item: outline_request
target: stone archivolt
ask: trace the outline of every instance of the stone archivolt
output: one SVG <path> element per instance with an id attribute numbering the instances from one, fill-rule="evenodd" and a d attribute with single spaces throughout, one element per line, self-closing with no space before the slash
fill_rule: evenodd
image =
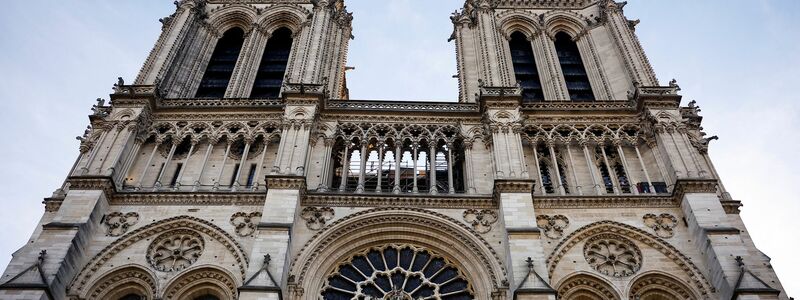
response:
<path id="1" fill-rule="evenodd" d="M 86 300 L 114 299 L 118 299 L 130 293 L 142 295 L 155 295 L 157 291 L 157 284 L 154 275 L 147 270 L 138 266 L 123 266 L 104 275 L 92 287 L 87 294 Z"/>
<path id="2" fill-rule="evenodd" d="M 321 290 L 323 283 L 320 278 L 312 276 L 310 267 L 314 265 L 314 273 L 321 271 L 327 273 L 333 271 L 339 262 L 352 256 L 367 247 L 402 242 L 417 245 L 446 256 L 450 261 L 459 262 L 461 270 L 470 277 L 468 281 L 473 285 L 476 291 L 491 291 L 506 287 L 506 270 L 496 251 L 475 231 L 461 222 L 436 212 L 420 209 L 394 207 L 372 209 L 356 213 L 342 218 L 325 227 L 312 237 L 300 250 L 292 262 L 289 275 L 295 281 L 289 283 L 302 286 L 303 290 L 312 291 Z M 380 234 L 371 234 L 375 232 L 392 232 L 392 235 Z M 477 274 L 488 275 L 472 277 Z"/>
<path id="3" fill-rule="evenodd" d="M 69 286 L 68 290 L 69 294 L 79 294 L 84 293 L 87 286 L 95 277 L 95 273 L 110 261 L 117 254 L 137 242 L 168 232 L 176 230 L 191 230 L 200 233 L 220 243 L 229 251 L 236 263 L 240 273 L 240 277 L 244 278 L 245 272 L 247 268 L 248 258 L 246 253 L 241 246 L 233 237 L 223 230 L 210 222 L 200 219 L 188 216 L 179 216 L 155 222 L 132 231 L 122 236 L 107 246 L 91 259 L 76 277 Z"/>
<path id="4" fill-rule="evenodd" d="M 612 286 L 612 285 L 601 279 L 591 275 L 581 273 L 569 277 L 558 285 L 558 293 L 561 299 L 580 299 L 603 300 L 618 300 L 620 298 Z"/>
<path id="5" fill-rule="evenodd" d="M 661 295 L 663 298 L 672 299 L 699 299 L 685 284 L 669 275 L 660 273 L 650 272 L 641 275 L 633 279 L 629 291 L 629 295 L 630 299 L 651 299 L 647 296 Z"/>
<path id="6" fill-rule="evenodd" d="M 547 262 L 549 275 L 552 278 L 560 262 L 569 250 L 583 242 L 589 240 L 595 236 L 611 234 L 635 241 L 647 246 L 661 253 L 666 257 L 671 259 L 685 274 L 691 281 L 695 289 L 701 292 L 702 295 L 709 295 L 715 292 L 714 288 L 709 282 L 701 270 L 693 263 L 691 259 L 667 242 L 660 238 L 637 228 L 624 224 L 612 221 L 602 221 L 587 225 L 578 229 L 567 236 L 560 242 L 547 258 Z"/>

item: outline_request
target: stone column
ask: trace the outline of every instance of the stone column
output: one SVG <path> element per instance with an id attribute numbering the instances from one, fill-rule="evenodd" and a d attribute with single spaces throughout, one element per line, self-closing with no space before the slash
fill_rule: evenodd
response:
<path id="1" fill-rule="evenodd" d="M 220 170 L 218 174 L 214 183 L 213 190 L 216 191 L 218 190 L 221 184 L 220 180 L 221 182 L 222 177 L 228 157 L 230 153 L 230 149 L 233 142 L 230 138 L 227 140 L 227 144 L 226 148 L 220 168 Z"/>
<path id="2" fill-rule="evenodd" d="M 200 189 L 202 177 L 205 172 L 207 164 L 209 157 L 213 150 L 215 144 L 216 144 L 217 140 L 213 139 L 209 139 L 209 143 L 207 147 L 201 167 L 193 186 L 192 192 L 195 192 Z"/>
<path id="3" fill-rule="evenodd" d="M 616 177 L 616 175 L 615 171 L 611 165 L 609 163 L 605 149 L 605 145 L 599 145 L 600 148 L 602 153 L 607 172 L 609 173 L 609 177 L 612 182 L 613 190 L 614 190 L 614 194 L 619 195 L 620 195 L 621 191 L 620 190 L 620 186 Z"/>
<path id="4" fill-rule="evenodd" d="M 557 178 L 558 188 L 560 195 L 564 195 L 566 194 L 564 186 L 564 182 L 563 182 L 557 159 L 555 149 L 554 151 L 555 142 L 551 140 L 547 142 L 552 163 L 552 167 L 554 170 Z"/>
<path id="5" fill-rule="evenodd" d="M 324 145 L 325 147 L 324 152 L 323 163 L 321 172 L 321 176 L 320 182 L 317 188 L 318 191 L 325 192 L 329 191 L 330 181 L 330 175 L 332 171 L 332 163 L 331 165 L 332 157 L 332 148 L 336 140 L 329 138 L 324 138 Z"/>
<path id="6" fill-rule="evenodd" d="M 634 148 L 636 152 L 638 161 L 639 161 L 641 167 L 646 178 L 650 193 L 652 194 L 656 194 L 655 188 L 650 177 L 645 164 L 642 158 L 638 145 L 634 145 Z"/>
<path id="7" fill-rule="evenodd" d="M 417 176 L 418 170 L 418 150 L 419 146 L 417 142 L 414 142 L 412 146 L 413 150 L 413 154 L 412 158 L 413 164 L 413 188 L 412 192 L 416 194 L 417 193 L 419 192 L 418 187 L 417 178 L 419 177 Z"/>
<path id="8" fill-rule="evenodd" d="M 350 155 L 349 151 L 351 140 L 345 140 L 344 145 L 342 161 L 341 179 L 339 189 L 340 193 L 346 191 L 347 179 L 348 179 L 350 164 L 349 159 Z"/>
<path id="9" fill-rule="evenodd" d="M 544 185 L 541 168 L 538 155 L 538 142 L 532 142 L 532 147 L 537 176 L 539 185 L 540 191 L 542 195 L 546 195 L 548 193 L 547 192 Z"/>
<path id="10" fill-rule="evenodd" d="M 240 186 L 241 175 L 242 171 L 245 167 L 245 164 L 249 155 L 250 148 L 253 141 L 251 138 L 245 138 L 244 142 L 245 144 L 243 151 L 242 156 L 240 160 L 239 167 L 236 171 L 236 173 L 234 176 L 234 181 L 231 187 L 232 191 L 236 191 Z"/>
<path id="11" fill-rule="evenodd" d="M 591 156 L 587 146 L 588 141 L 582 140 L 580 143 L 583 149 L 583 151 L 586 161 L 588 170 L 591 176 L 593 185 L 597 195 L 601 195 L 604 194 L 603 190 L 597 181 L 597 177 L 595 171 L 596 167 L 592 162 Z"/>
<path id="12" fill-rule="evenodd" d="M 378 193 L 382 193 L 382 172 L 384 161 L 384 142 L 382 141 L 378 141 L 379 145 L 378 150 L 379 154 L 379 158 L 377 174 L 377 186 L 375 191 Z"/>
<path id="13" fill-rule="evenodd" d="M 185 172 L 185 171 L 189 165 L 189 160 L 194 150 L 195 146 L 198 142 L 192 138 L 190 146 L 190 149 L 184 161 L 183 166 L 179 172 L 174 189 L 176 191 L 180 190 L 181 184 L 182 179 Z"/>
<path id="14" fill-rule="evenodd" d="M 616 146 L 617 150 L 620 160 L 624 169 L 624 172 L 628 180 L 629 185 L 632 193 L 636 195 L 640 194 L 639 193 L 637 188 L 636 190 L 635 184 L 637 180 L 632 178 L 628 163 L 623 150 L 622 146 L 622 142 L 619 140 L 615 140 L 614 145 Z M 621 190 L 621 185 L 620 188 Z"/>
<path id="15" fill-rule="evenodd" d="M 568 142 L 565 146 L 567 151 L 569 161 L 571 170 L 572 170 L 573 179 L 575 183 L 575 188 L 578 194 L 578 195 L 582 196 L 583 194 L 581 185 L 579 182 L 574 162 L 573 155 L 571 151 L 571 146 Z"/>
<path id="16" fill-rule="evenodd" d="M 356 193 L 363 193 L 365 188 L 366 165 L 368 157 L 367 152 L 369 142 L 365 140 L 361 140 L 360 161 L 360 169 L 359 174 L 358 185 L 356 189 Z"/>
<path id="17" fill-rule="evenodd" d="M 172 159 L 177 146 L 180 142 L 173 137 L 172 142 L 172 146 L 160 171 L 154 186 L 153 189 L 153 193 L 162 187 L 162 180 L 168 166 Z"/>
<path id="18" fill-rule="evenodd" d="M 448 176 L 448 193 L 450 194 L 454 194 L 455 192 L 453 177 L 453 157 L 452 153 L 453 149 L 453 145 L 452 142 L 448 142 L 447 145 L 447 150 L 448 148 L 447 154 L 448 154 L 447 158 Z"/>
<path id="19" fill-rule="evenodd" d="M 434 142 L 428 146 L 430 150 L 428 154 L 430 163 L 429 184 L 429 193 L 433 195 L 439 194 L 438 193 L 436 174 L 436 165 L 437 147 L 436 142 Z"/>
<path id="20" fill-rule="evenodd" d="M 401 171 L 402 153 L 402 142 L 395 141 L 395 151 L 394 155 L 395 159 L 395 175 L 393 193 L 398 195 L 401 191 L 400 182 Z"/>
<path id="21" fill-rule="evenodd" d="M 148 159 L 143 169 L 139 178 L 139 181 L 137 185 L 137 190 L 142 188 L 145 177 L 154 156 L 163 141 L 159 138 L 156 138 L 155 142 L 154 143 L 154 147 L 150 154 Z"/>

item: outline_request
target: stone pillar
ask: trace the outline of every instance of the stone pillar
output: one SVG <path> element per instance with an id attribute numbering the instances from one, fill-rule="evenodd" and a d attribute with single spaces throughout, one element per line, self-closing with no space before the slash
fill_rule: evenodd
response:
<path id="1" fill-rule="evenodd" d="M 531 278 L 525 280 L 529 272 L 527 258 L 531 257 L 536 262 L 531 269 L 542 276 L 548 274 L 545 262 L 547 258 L 542 246 L 544 242 L 539 228 L 536 223 L 536 214 L 531 193 L 534 184 L 533 180 L 495 180 L 494 193 L 496 200 L 500 205 L 500 224 L 505 228 L 508 243 L 506 264 L 508 268 L 510 286 L 517 299 L 544 299 L 555 300 L 556 295 L 553 289 L 530 289 L 520 285 L 524 282 L 535 281 Z M 544 281 L 550 281 L 544 277 Z"/>

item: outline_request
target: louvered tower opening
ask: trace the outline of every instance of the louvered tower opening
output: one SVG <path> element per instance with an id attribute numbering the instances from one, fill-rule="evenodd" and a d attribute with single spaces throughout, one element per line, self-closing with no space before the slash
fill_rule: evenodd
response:
<path id="1" fill-rule="evenodd" d="M 544 97 L 541 82 L 536 64 L 532 47 L 530 42 L 525 35 L 519 32 L 515 32 L 511 34 L 510 48 L 515 77 L 522 87 L 522 93 L 523 101 L 528 102 L 534 102 L 543 101 Z"/>
<path id="2" fill-rule="evenodd" d="M 257 74 L 250 97 L 253 98 L 279 98 L 280 92 L 287 66 L 293 41 L 292 37 L 292 33 L 289 29 L 282 27 L 274 32 L 268 41 L 258 69 Z"/>
<path id="3" fill-rule="evenodd" d="M 571 101 L 594 101 L 595 99 L 587 73 L 581 57 L 580 52 L 576 44 L 569 35 L 563 32 L 559 32 L 556 36 L 555 45 L 560 63 Z"/>
<path id="4" fill-rule="evenodd" d="M 196 98 L 223 98 L 231 78 L 244 42 L 244 31 L 239 28 L 232 28 L 224 33 L 222 38 L 218 42 L 213 53 L 196 94 Z"/>

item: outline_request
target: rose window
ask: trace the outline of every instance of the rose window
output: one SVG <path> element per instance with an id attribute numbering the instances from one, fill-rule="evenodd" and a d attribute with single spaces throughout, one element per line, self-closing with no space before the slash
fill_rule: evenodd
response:
<path id="1" fill-rule="evenodd" d="M 462 272 L 452 263 L 445 258 L 423 249 L 406 245 L 390 245 L 382 247 L 370 249 L 354 256 L 340 265 L 334 273 L 329 276 L 326 283 L 321 292 L 321 299 L 328 300 L 352 299 L 361 300 L 382 299 L 397 300 L 436 299 L 450 300 L 473 299 L 473 294 L 471 286 Z"/>
<path id="2" fill-rule="evenodd" d="M 626 277 L 632 275 L 641 268 L 642 260 L 642 254 L 638 247 L 628 240 L 620 236 L 609 234 L 602 234 L 588 239 L 584 246 L 584 255 L 588 263 L 597 271 L 605 275 L 616 277 Z"/>
<path id="3" fill-rule="evenodd" d="M 165 272 L 179 271 L 188 267 L 198 260 L 204 249 L 204 240 L 197 232 L 186 230 L 177 230 L 165 233 L 160 236 L 153 241 L 148 249 L 147 256 L 148 261 L 155 269 Z"/>

